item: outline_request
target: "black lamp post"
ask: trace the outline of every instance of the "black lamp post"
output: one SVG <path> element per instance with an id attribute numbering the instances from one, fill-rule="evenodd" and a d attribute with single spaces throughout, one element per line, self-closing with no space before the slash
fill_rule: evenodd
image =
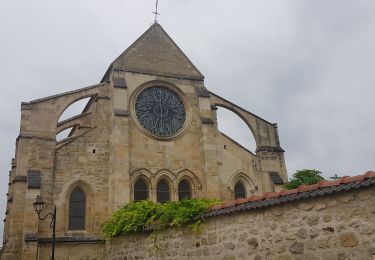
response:
<path id="1" fill-rule="evenodd" d="M 39 196 L 37 196 L 33 204 L 34 205 L 34 209 L 37 213 L 38 215 L 38 219 L 43 220 L 44 220 L 49 216 L 51 216 L 51 220 L 50 227 L 51 228 L 53 229 L 52 242 L 52 260 L 55 260 L 54 254 L 55 248 L 55 235 L 56 217 L 56 206 L 54 206 L 53 214 L 52 212 L 48 213 L 43 217 L 40 217 L 40 214 L 43 208 L 44 203 L 43 199 Z"/>

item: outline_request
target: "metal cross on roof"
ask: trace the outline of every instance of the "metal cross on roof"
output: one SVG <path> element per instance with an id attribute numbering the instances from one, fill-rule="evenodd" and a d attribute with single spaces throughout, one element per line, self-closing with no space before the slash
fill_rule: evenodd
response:
<path id="1" fill-rule="evenodd" d="M 158 13 L 158 0 L 156 0 L 155 11 L 156 12 L 152 12 L 155 14 L 155 18 L 154 22 L 157 23 L 158 21 L 157 20 L 157 16 L 161 14 Z"/>

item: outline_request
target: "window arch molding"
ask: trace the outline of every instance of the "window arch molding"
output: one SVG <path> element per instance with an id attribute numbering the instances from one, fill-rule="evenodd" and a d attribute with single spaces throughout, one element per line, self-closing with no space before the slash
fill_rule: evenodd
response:
<path id="1" fill-rule="evenodd" d="M 150 200 L 154 200 L 154 191 L 156 186 L 154 184 L 152 180 L 153 180 L 152 174 L 146 169 L 141 168 L 143 169 L 138 169 L 134 171 L 130 174 L 130 200 L 133 201 L 134 201 L 134 186 L 137 181 L 141 179 L 142 180 L 144 181 L 147 186 L 148 192 L 148 199 Z"/>
<path id="2" fill-rule="evenodd" d="M 191 191 L 191 197 L 193 198 L 197 198 L 199 194 L 198 194 L 202 187 L 198 177 L 192 172 L 188 170 L 181 170 L 177 175 L 177 177 L 175 189 L 177 192 L 177 200 L 178 198 L 178 187 L 179 183 L 183 180 L 185 180 L 189 183 Z"/>
<path id="3" fill-rule="evenodd" d="M 234 190 L 235 192 L 235 185 L 239 182 L 243 185 L 246 191 L 246 196 L 248 197 L 256 193 L 257 189 L 257 187 L 255 184 L 255 183 L 251 177 L 246 174 L 242 172 L 236 172 L 230 177 L 229 182 L 229 191 L 230 189 L 232 199 L 236 198 L 235 197 Z"/>
<path id="4" fill-rule="evenodd" d="M 63 216 L 60 216 L 60 219 L 64 219 L 65 220 L 61 223 L 64 223 L 64 230 L 68 232 L 74 232 L 77 230 L 70 230 L 69 227 L 69 221 L 70 199 L 73 192 L 78 188 L 82 190 L 85 196 L 85 225 L 84 230 L 87 231 L 94 231 L 93 222 L 93 205 L 92 207 L 93 201 L 93 191 L 90 185 L 86 181 L 82 180 L 77 180 L 73 182 L 68 186 L 68 187 L 65 194 L 66 194 L 65 199 Z M 81 231 L 83 230 L 78 230 Z"/>

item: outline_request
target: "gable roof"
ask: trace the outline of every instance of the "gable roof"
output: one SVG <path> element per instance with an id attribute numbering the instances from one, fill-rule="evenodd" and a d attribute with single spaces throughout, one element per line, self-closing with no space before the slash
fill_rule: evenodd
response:
<path id="1" fill-rule="evenodd" d="M 375 186 L 375 172 L 371 171 L 364 173 L 366 174 L 351 177 L 345 176 L 337 180 L 331 181 L 324 180 L 316 184 L 307 186 L 303 185 L 291 190 L 283 190 L 279 192 L 269 192 L 259 196 L 254 195 L 248 198 L 240 198 L 233 201 L 230 201 L 215 205 L 211 208 L 209 212 L 205 213 L 202 217 L 209 217 L 229 214 L 234 212 L 252 210 L 258 208 L 262 208 L 308 198 L 312 198 L 340 192 L 363 188 L 371 186 Z"/>
<path id="2" fill-rule="evenodd" d="M 155 75 L 174 77 L 198 80 L 203 80 L 204 76 L 200 72 L 165 31 L 159 23 L 155 23 L 129 47 L 114 61 L 111 64 L 110 68 L 125 71 L 143 73 Z M 108 76 L 108 70 L 102 81 Z"/>

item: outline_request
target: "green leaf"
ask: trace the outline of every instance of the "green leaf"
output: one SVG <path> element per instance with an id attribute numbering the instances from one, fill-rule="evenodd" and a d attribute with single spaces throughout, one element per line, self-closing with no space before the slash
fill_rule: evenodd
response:
<path id="1" fill-rule="evenodd" d="M 110 238 L 122 235 L 126 235 L 132 233 L 141 232 L 150 227 L 155 230 L 159 230 L 168 227 L 178 227 L 187 223 L 191 222 L 201 214 L 208 211 L 208 209 L 220 201 L 214 200 L 208 200 L 188 199 L 178 202 L 169 202 L 160 204 L 149 201 L 141 201 L 128 203 L 115 212 L 113 214 L 102 226 L 102 231 L 105 238 Z M 194 222 L 196 223 L 190 226 L 195 230 L 200 225 L 201 220 Z"/>
<path id="2" fill-rule="evenodd" d="M 309 169 L 302 169 L 304 170 L 299 170 L 295 173 L 293 175 L 292 180 L 291 178 L 289 182 L 287 182 L 282 186 L 286 189 L 294 189 L 302 185 L 310 185 L 315 184 L 325 179 L 320 175 L 323 174 L 319 171 L 314 169 L 313 170 Z"/>

